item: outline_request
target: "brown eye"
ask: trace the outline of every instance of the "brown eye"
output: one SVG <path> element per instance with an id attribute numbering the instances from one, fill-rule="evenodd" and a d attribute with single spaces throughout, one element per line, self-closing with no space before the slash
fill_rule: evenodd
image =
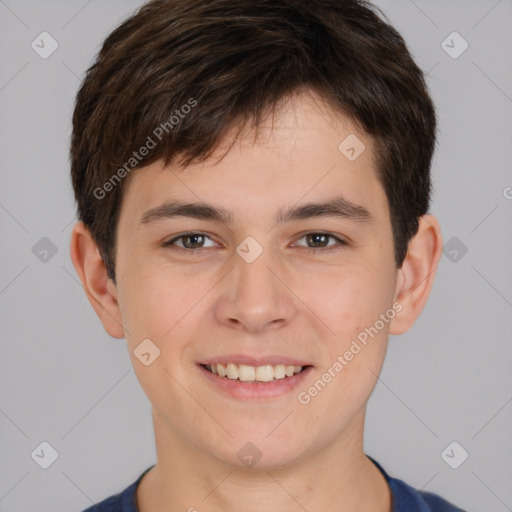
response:
<path id="1" fill-rule="evenodd" d="M 174 246 L 173 249 L 182 250 L 187 250 L 192 251 L 201 249 L 206 248 L 204 245 L 205 240 L 211 238 L 201 233 L 186 233 L 164 243 L 163 246 L 166 247 Z M 177 244 L 176 242 L 181 240 L 182 241 L 181 245 Z"/>
<path id="2" fill-rule="evenodd" d="M 312 243 L 316 245 L 320 244 L 322 248 L 323 247 L 328 246 L 328 242 L 331 237 L 322 233 L 315 233 L 313 234 L 306 235 L 306 237 L 307 241 Z"/>
<path id="3" fill-rule="evenodd" d="M 203 244 L 204 242 L 204 236 L 199 234 L 194 234 L 196 235 L 189 235 L 181 237 L 179 237 L 183 240 L 183 244 L 185 248 L 194 249 L 201 248 L 196 246 L 201 244 L 203 240 Z"/>
<path id="4" fill-rule="evenodd" d="M 329 233 L 316 232 L 312 232 L 302 236 L 300 239 L 306 239 L 307 246 L 305 247 L 314 250 L 319 250 L 324 249 L 339 248 L 340 244 L 342 246 L 348 245 L 345 241 Z M 329 239 L 335 239 L 339 244 L 329 244 Z"/>

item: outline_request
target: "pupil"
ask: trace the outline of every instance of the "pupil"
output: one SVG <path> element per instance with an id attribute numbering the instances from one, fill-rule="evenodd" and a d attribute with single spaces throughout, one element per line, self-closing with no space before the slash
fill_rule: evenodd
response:
<path id="1" fill-rule="evenodd" d="M 311 236 L 311 237 L 314 241 L 314 243 L 318 243 L 316 239 L 319 237 L 323 238 L 325 239 L 327 235 L 321 234 L 314 234 L 309 236 Z"/>
<path id="2" fill-rule="evenodd" d="M 200 238 L 203 236 L 201 235 L 191 235 L 187 236 L 187 239 L 191 240 L 194 239 Z M 198 242 L 192 242 L 192 246 L 193 245 Z"/>

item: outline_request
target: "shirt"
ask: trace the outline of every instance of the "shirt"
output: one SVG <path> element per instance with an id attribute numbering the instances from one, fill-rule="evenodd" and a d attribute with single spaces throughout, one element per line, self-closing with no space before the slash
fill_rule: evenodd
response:
<path id="1" fill-rule="evenodd" d="M 367 457 L 374 463 L 384 476 L 390 488 L 392 496 L 392 512 L 466 512 L 456 507 L 436 494 L 424 491 L 417 491 L 411 487 L 402 480 L 390 477 L 380 465 L 373 458 Z M 136 503 L 136 489 L 143 476 L 154 466 L 150 466 L 140 475 L 137 480 L 120 493 L 111 496 L 99 503 L 83 511 L 84 512 L 140 512 Z"/>

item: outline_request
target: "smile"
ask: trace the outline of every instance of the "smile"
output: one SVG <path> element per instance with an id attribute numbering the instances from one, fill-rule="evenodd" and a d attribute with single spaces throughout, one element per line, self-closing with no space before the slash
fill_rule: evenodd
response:
<path id="1" fill-rule="evenodd" d="M 218 391 L 223 395 L 239 400 L 263 402 L 287 396 L 299 387 L 304 387 L 303 383 L 314 369 L 307 359 L 294 358 L 281 354 L 252 355 L 248 354 L 222 354 L 195 364 L 213 390 Z"/>
<path id="2" fill-rule="evenodd" d="M 242 364 L 238 365 L 233 363 L 227 363 L 225 364 L 208 364 L 203 366 L 210 372 L 221 377 L 233 380 L 238 380 L 242 382 L 269 382 L 288 378 L 303 371 L 303 366 L 294 366 L 282 364 L 273 365 L 251 366 Z"/>

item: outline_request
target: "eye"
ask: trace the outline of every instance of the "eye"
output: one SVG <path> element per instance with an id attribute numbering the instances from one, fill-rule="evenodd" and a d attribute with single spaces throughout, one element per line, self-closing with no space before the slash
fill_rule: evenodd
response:
<path id="1" fill-rule="evenodd" d="M 190 252 L 196 250 L 201 249 L 205 246 L 201 246 L 202 243 L 204 243 L 204 239 L 211 238 L 206 235 L 201 233 L 191 232 L 179 236 L 173 239 L 163 243 L 163 247 L 172 246 L 176 246 L 174 248 L 178 250 L 184 250 Z M 183 244 L 182 246 L 175 244 L 179 240 L 183 240 Z"/>
<path id="2" fill-rule="evenodd" d="M 318 245 L 321 247 L 311 247 L 307 246 L 306 249 L 315 252 L 325 249 L 329 250 L 334 249 L 339 249 L 341 244 L 342 247 L 348 245 L 345 241 L 334 235 L 330 233 L 316 232 L 311 232 L 302 236 L 299 240 L 306 239 L 306 243 L 310 243 Z M 338 244 L 326 245 L 326 244 L 329 239 L 337 240 Z"/>

